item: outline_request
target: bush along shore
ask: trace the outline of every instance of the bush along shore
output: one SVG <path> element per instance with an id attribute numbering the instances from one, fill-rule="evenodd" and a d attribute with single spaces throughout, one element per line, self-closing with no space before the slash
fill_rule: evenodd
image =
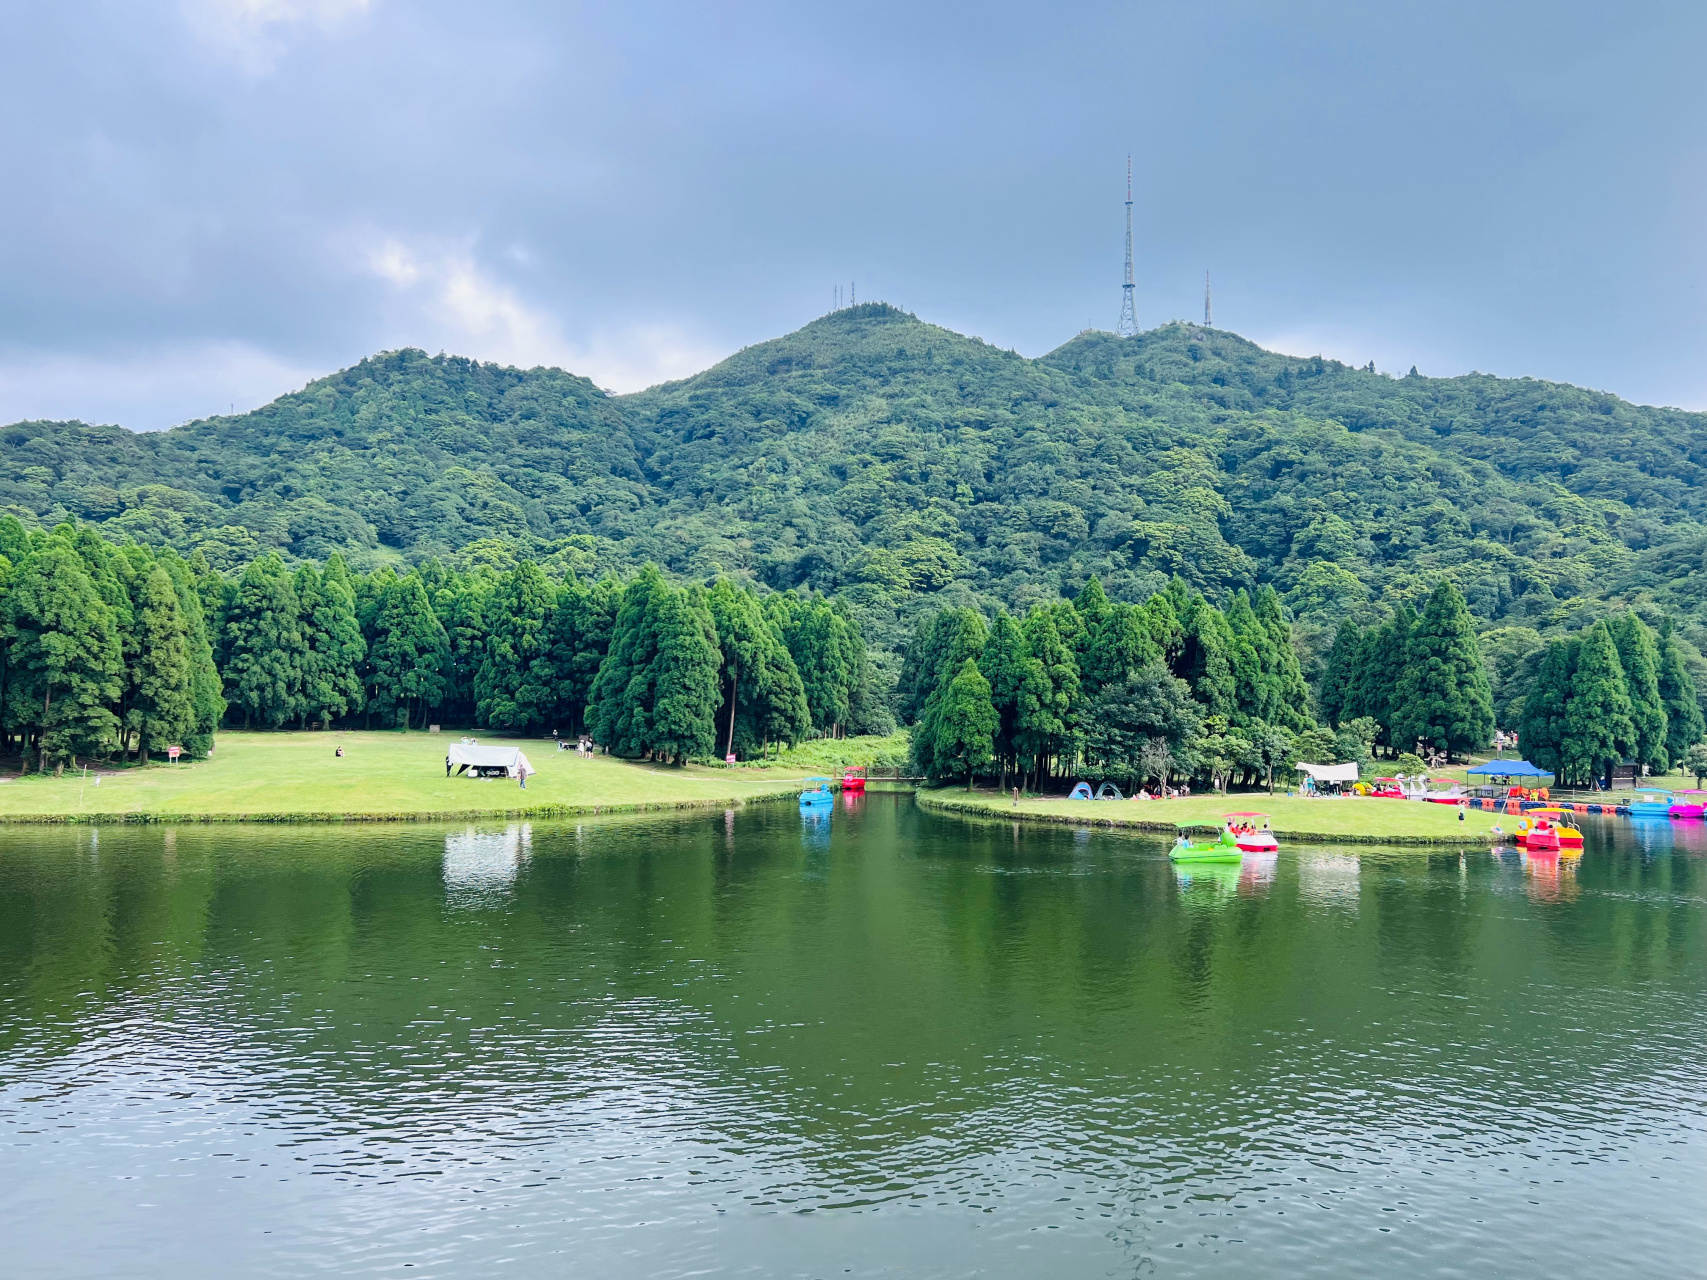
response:
<path id="1" fill-rule="evenodd" d="M 917 801 L 922 807 L 942 813 L 989 819 L 1018 820 L 1076 826 L 1100 826 L 1169 834 L 1179 830 L 1219 829 L 1222 814 L 1239 811 L 1268 813 L 1275 835 L 1282 840 L 1317 843 L 1440 846 L 1482 846 L 1510 842 L 1514 817 L 1471 809 L 1461 823 L 1455 807 L 1382 800 L 1321 800 L 1282 796 L 1222 794 L 1156 801 L 1077 801 L 1024 798 L 1016 806 L 1010 797 L 951 788 L 919 791 Z"/>

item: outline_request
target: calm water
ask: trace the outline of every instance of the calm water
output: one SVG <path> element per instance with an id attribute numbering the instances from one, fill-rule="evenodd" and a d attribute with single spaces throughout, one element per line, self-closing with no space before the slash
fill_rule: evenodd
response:
<path id="1" fill-rule="evenodd" d="M 1503 855 L 1290 849 L 1268 864 L 1182 879 L 1154 839 L 939 819 L 896 797 L 874 796 L 815 825 L 788 808 L 601 825 L 57 831 L 0 829 L 0 1264 L 10 1276 L 1249 1276 L 1682 1275 L 1707 1267 L 1707 841 L 1702 830 L 1608 822 L 1574 871 Z"/>

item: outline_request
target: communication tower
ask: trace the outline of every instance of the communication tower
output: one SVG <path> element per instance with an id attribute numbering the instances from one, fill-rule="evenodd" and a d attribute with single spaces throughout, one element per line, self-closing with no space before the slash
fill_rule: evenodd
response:
<path id="1" fill-rule="evenodd" d="M 1122 305 L 1116 332 L 1119 336 L 1133 337 L 1139 332 L 1134 303 L 1131 171 L 1131 158 L 1129 154 L 1127 169 L 1127 195 L 1125 203 L 1126 227 L 1125 250 L 1125 264 Z"/>
<path id="2" fill-rule="evenodd" d="M 1212 328 L 1212 313 L 1210 279 L 1210 273 L 1206 269 L 1205 278 L 1204 328 Z"/>

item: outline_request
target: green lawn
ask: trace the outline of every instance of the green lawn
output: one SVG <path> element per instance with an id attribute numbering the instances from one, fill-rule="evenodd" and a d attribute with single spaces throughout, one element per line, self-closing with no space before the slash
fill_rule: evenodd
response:
<path id="1" fill-rule="evenodd" d="M 1195 796 L 1181 799 L 1141 801 L 1070 801 L 1062 799 L 1022 799 L 1016 810 L 1010 799 L 994 793 L 966 793 L 963 789 L 949 788 L 921 793 L 921 801 L 930 806 L 969 810 L 1001 817 L 1019 816 L 1048 821 L 1097 823 L 1166 830 L 1178 825 L 1218 825 L 1223 814 L 1242 810 L 1268 813 L 1277 836 L 1299 838 L 1321 837 L 1360 840 L 1484 843 L 1495 838 L 1491 829 L 1497 824 L 1509 832 L 1515 820 L 1507 815 L 1470 810 L 1461 824 L 1455 807 L 1418 802 L 1362 798 L 1326 799 L 1250 794 Z"/>
<path id="2" fill-rule="evenodd" d="M 538 771 L 522 791 L 514 781 L 444 777 L 444 751 L 461 733 L 309 732 L 263 733 L 221 732 L 213 760 L 121 770 L 85 778 L 79 773 L 0 778 L 0 821 L 121 819 L 127 815 L 196 819 L 387 818 L 624 810 L 698 804 L 719 805 L 796 793 L 805 770 L 675 769 L 557 751 L 553 742 L 477 736 L 482 743 L 520 746 Z M 347 753 L 340 759 L 333 754 L 340 743 Z"/>

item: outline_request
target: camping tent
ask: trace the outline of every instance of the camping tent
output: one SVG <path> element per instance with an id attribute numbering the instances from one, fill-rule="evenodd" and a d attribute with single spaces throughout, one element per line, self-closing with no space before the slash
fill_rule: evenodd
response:
<path id="1" fill-rule="evenodd" d="M 1297 770 L 1305 773 L 1319 783 L 1356 783 L 1359 779 L 1359 766 L 1355 763 L 1329 764 L 1316 764 L 1300 762 L 1294 766 Z"/>
<path id="2" fill-rule="evenodd" d="M 492 776 L 496 774 L 513 778 L 524 778 L 536 772 L 527 758 L 518 748 L 460 743 L 449 746 L 446 757 L 447 777 L 454 771 L 460 773 L 472 769 L 477 776 Z"/>
<path id="3" fill-rule="evenodd" d="M 1548 777 L 1553 776 L 1550 771 L 1544 770 L 1525 760 L 1494 760 L 1467 770 L 1468 775 L 1509 778 Z"/>

